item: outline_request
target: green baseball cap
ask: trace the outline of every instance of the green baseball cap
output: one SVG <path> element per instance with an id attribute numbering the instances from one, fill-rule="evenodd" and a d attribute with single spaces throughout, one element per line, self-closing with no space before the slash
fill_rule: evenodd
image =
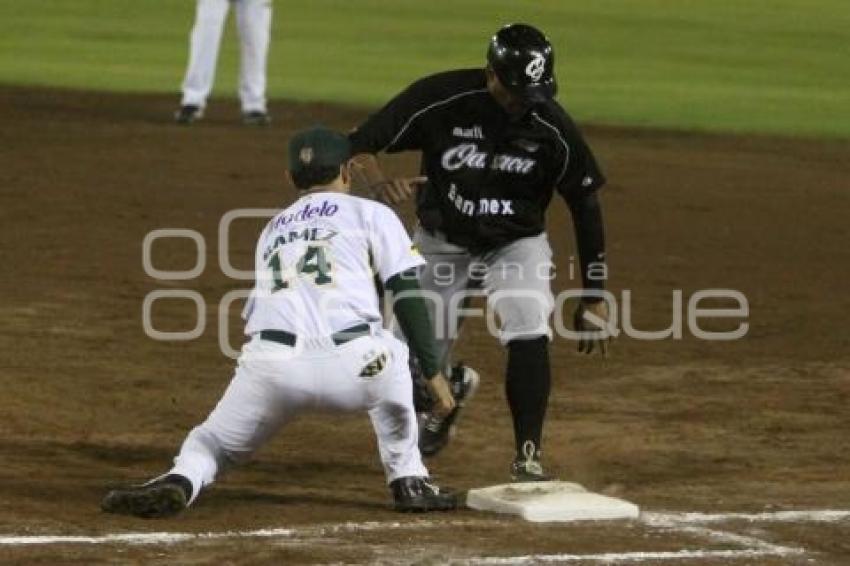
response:
<path id="1" fill-rule="evenodd" d="M 320 126 L 319 126 L 297 132 L 291 139 L 289 143 L 289 168 L 293 173 L 313 168 L 331 168 L 338 167 L 347 161 L 351 156 L 351 145 L 347 136 L 331 129 Z"/>

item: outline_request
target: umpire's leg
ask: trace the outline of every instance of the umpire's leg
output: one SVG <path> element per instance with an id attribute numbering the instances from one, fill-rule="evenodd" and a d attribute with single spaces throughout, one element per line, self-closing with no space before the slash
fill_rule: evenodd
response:
<path id="1" fill-rule="evenodd" d="M 204 107 L 213 85 L 220 45 L 226 19 L 230 4 L 228 0 L 197 0 L 195 21 L 190 38 L 190 47 L 189 60 L 182 88 L 183 95 L 181 104 Z"/>
<path id="2" fill-rule="evenodd" d="M 245 113 L 255 111 L 266 112 L 266 90 L 267 56 L 270 42 L 272 19 L 272 7 L 271 0 L 240 0 L 236 5 L 236 17 L 241 46 L 240 55 L 241 59 L 240 66 L 239 93 L 242 109 Z"/>

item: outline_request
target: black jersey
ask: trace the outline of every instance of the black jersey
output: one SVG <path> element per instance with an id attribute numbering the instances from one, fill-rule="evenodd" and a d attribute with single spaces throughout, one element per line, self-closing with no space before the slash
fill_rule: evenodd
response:
<path id="1" fill-rule="evenodd" d="M 574 123 L 555 100 L 536 106 L 519 120 L 513 120 L 488 92 L 484 69 L 466 69 L 444 72 L 421 79 L 404 90 L 350 135 L 354 153 L 398 152 L 408 150 L 422 151 L 421 173 L 429 178 L 417 195 L 417 215 L 425 229 L 442 231 L 451 242 L 478 251 L 496 247 L 519 238 L 539 234 L 544 230 L 544 215 L 555 189 L 568 198 L 599 188 L 605 181 L 591 152 Z"/>

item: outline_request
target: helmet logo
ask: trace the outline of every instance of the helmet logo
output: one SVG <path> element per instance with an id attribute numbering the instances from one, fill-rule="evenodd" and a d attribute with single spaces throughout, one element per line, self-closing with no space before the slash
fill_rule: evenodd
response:
<path id="1" fill-rule="evenodd" d="M 545 57 L 540 53 L 535 53 L 533 59 L 528 64 L 525 69 L 525 73 L 532 81 L 536 83 L 540 81 L 545 71 Z"/>
<path id="2" fill-rule="evenodd" d="M 305 147 L 300 150 L 299 159 L 303 164 L 308 165 L 312 162 L 314 153 L 312 147 Z"/>

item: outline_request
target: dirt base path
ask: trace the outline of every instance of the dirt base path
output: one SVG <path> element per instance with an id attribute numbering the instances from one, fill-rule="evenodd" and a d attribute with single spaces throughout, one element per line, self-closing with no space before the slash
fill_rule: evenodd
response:
<path id="1" fill-rule="evenodd" d="M 846 317 L 850 311 L 850 143 L 588 128 L 587 134 L 612 182 L 604 191 L 613 292 L 631 289 L 634 325 L 643 330 L 669 327 L 673 292 L 681 289 L 685 302 L 700 288 L 736 288 L 750 300 L 749 332 L 742 341 L 711 342 L 695 339 L 685 322 L 682 340 L 641 341 L 622 336 L 608 360 L 580 358 L 571 342 L 558 339 L 552 346 L 555 381 L 546 433 L 546 464 L 561 477 L 635 501 L 647 512 L 641 521 L 606 525 L 538 526 L 475 512 L 413 518 L 392 514 L 366 417 L 307 417 L 284 431 L 249 464 L 229 474 L 181 518 L 159 523 L 104 516 L 97 505 L 107 486 L 146 478 L 165 469 L 187 430 L 205 416 L 230 378 L 231 362 L 219 352 L 219 302 L 226 293 L 249 285 L 226 278 L 218 267 L 217 226 L 227 210 L 283 206 L 294 195 L 283 180 L 286 141 L 293 130 L 318 122 L 347 129 L 364 117 L 364 111 L 317 105 L 273 104 L 274 125 L 266 131 L 241 127 L 234 103 L 216 103 L 204 121 L 186 129 L 171 124 L 174 97 L 124 96 L 2 87 L 0 93 L 0 387 L 0 562 L 295 562 L 444 561 L 451 557 L 486 563 L 527 555 L 530 561 L 661 561 L 684 564 L 850 562 L 850 520 L 821 510 L 850 510 L 850 341 Z M 483 373 L 484 382 L 453 444 L 430 467 L 441 482 L 462 489 L 504 482 L 511 455 L 510 424 L 502 390 L 503 353 L 480 320 L 468 323 L 458 355 Z M 188 289 L 203 294 L 208 321 L 202 338 L 187 342 L 158 342 L 146 337 L 141 324 L 143 298 L 154 289 Z M 206 270 L 196 279 L 167 282 L 149 278 L 141 267 L 144 235 L 159 228 L 188 228 L 207 239 Z M 556 290 L 571 288 L 572 227 L 562 202 L 551 207 L 551 237 L 559 269 Z M 160 269 L 191 269 L 196 256 L 191 240 L 162 240 L 154 246 L 154 265 Z M 152 320 L 159 330 L 186 330 L 195 324 L 195 307 L 188 301 L 157 302 Z M 229 237 L 231 263 L 249 269 L 259 221 L 240 220 Z M 224 314 L 230 342 L 238 346 L 238 304 Z M 397 172 L 414 172 L 415 160 L 410 155 L 390 162 Z M 741 320 L 702 322 L 703 329 L 734 329 Z M 73 535 L 83 539 L 9 538 Z M 722 515 L 682 516 L 685 511 Z"/>

